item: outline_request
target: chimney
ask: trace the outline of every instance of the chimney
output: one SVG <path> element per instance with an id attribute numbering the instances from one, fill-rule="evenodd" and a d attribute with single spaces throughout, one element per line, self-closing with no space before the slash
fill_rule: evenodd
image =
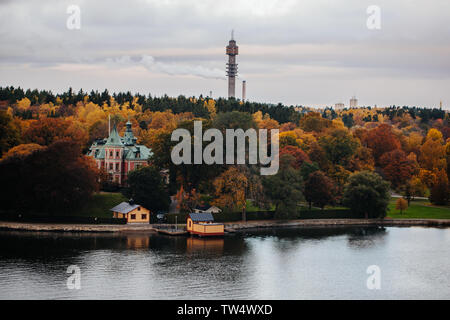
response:
<path id="1" fill-rule="evenodd" d="M 244 102 L 246 99 L 246 80 L 243 80 L 242 83 L 242 101 Z"/>

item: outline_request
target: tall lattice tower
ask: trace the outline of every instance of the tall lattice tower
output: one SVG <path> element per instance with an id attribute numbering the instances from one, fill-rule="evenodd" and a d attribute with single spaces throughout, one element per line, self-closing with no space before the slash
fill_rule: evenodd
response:
<path id="1" fill-rule="evenodd" d="M 235 79 L 237 75 L 237 68 L 236 57 L 238 54 L 238 45 L 237 47 L 236 42 L 234 39 L 234 31 L 232 31 L 231 36 L 231 41 L 230 39 L 229 44 L 226 48 L 226 53 L 229 57 L 227 65 L 228 87 L 228 98 L 235 97 Z"/>

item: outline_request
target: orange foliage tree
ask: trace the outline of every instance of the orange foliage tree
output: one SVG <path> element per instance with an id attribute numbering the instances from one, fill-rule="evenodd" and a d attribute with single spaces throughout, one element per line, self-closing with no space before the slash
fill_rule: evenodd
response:
<path id="1" fill-rule="evenodd" d="M 235 166 L 231 166 L 219 176 L 214 180 L 213 185 L 215 189 L 215 193 L 216 197 L 213 202 L 216 206 L 230 210 L 234 210 L 236 209 L 245 207 L 246 199 L 246 190 L 248 186 L 248 180 L 245 174 L 236 167 Z"/>
<path id="2" fill-rule="evenodd" d="M 309 157 L 304 151 L 297 147 L 289 145 L 287 145 L 281 149 L 279 153 L 280 157 L 285 154 L 289 154 L 293 156 L 295 160 L 292 164 L 293 168 L 299 169 L 304 162 L 306 162 L 310 163 L 311 161 Z"/>
<path id="3" fill-rule="evenodd" d="M 387 124 L 380 124 L 375 128 L 369 131 L 364 137 L 366 145 L 371 149 L 376 163 L 379 164 L 380 159 L 383 154 L 400 148 L 400 143 L 393 131 L 391 126 Z"/>
<path id="4" fill-rule="evenodd" d="M 401 150 L 393 150 L 382 155 L 380 159 L 380 165 L 381 163 L 383 173 L 386 179 L 391 182 L 392 185 L 395 189 L 403 185 L 409 181 L 416 170 L 416 166 L 414 162 L 407 157 L 405 153 Z"/>

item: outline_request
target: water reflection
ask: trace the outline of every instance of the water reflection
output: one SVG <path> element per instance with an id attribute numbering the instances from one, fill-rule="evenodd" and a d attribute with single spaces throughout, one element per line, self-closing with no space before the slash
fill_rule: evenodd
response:
<path id="1" fill-rule="evenodd" d="M 358 249 L 363 248 L 368 248 L 382 245 L 385 240 L 387 231 L 386 227 L 374 227 L 372 228 L 356 228 L 350 233 L 348 237 L 348 241 L 349 247 Z"/>
<path id="2" fill-rule="evenodd" d="M 126 239 L 127 239 L 127 248 L 130 249 L 144 249 L 149 248 L 150 242 L 150 237 L 147 235 L 128 235 Z"/>
<path id="3" fill-rule="evenodd" d="M 355 227 L 299 228 L 248 231 L 220 238 L 174 237 L 156 234 L 113 234 L 8 232 L 0 230 L 0 298 L 66 298 L 96 299 L 100 297 L 108 299 L 139 298 L 160 299 L 215 299 L 294 299 L 317 298 L 329 299 L 342 298 L 374 299 L 381 298 L 444 298 L 450 296 L 448 268 L 450 261 L 448 250 L 450 243 L 450 229 Z M 376 264 L 382 268 L 383 279 L 381 292 L 368 291 L 365 285 L 367 265 Z M 66 268 L 74 263 L 82 269 L 82 291 L 68 291 L 65 285 L 67 279 Z"/>
<path id="4" fill-rule="evenodd" d="M 212 252 L 216 254 L 222 254 L 224 249 L 224 239 L 222 238 L 206 238 L 188 237 L 187 240 L 187 252 L 194 252 L 199 251 L 203 252 L 207 251 L 208 252 Z"/>

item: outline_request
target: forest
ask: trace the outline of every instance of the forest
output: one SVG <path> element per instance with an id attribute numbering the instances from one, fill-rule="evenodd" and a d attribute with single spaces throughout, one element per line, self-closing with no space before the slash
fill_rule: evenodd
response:
<path id="1" fill-rule="evenodd" d="M 410 106 L 392 106 L 385 108 L 366 107 L 337 110 L 330 108 L 318 109 L 278 104 L 257 103 L 232 99 L 201 97 L 157 97 L 128 92 L 122 93 L 71 91 L 55 94 L 49 91 L 32 90 L 10 87 L 0 87 L 0 174 L 3 186 L 8 186 L 0 196 L 2 203 L 8 203 L 7 209 L 21 208 L 24 212 L 36 210 L 54 212 L 69 207 L 78 207 L 97 191 L 117 188 L 86 154 L 93 141 L 108 137 L 108 118 L 123 135 L 125 121 L 130 120 L 139 143 L 151 148 L 154 154 L 149 163 L 154 170 L 142 170 L 142 175 L 154 175 L 163 170 L 169 170 L 169 184 L 157 185 L 157 194 L 175 195 L 181 211 L 187 211 L 204 202 L 214 204 L 227 211 L 244 211 L 249 205 L 264 209 L 274 208 L 278 218 L 294 218 L 300 203 L 306 203 L 309 207 L 344 206 L 364 217 L 385 217 L 391 193 L 401 194 L 407 202 L 416 197 L 426 197 L 434 204 L 445 205 L 450 201 L 450 115 L 448 111 Z M 261 177 L 255 165 L 174 165 L 170 160 L 170 152 L 174 144 L 170 139 L 173 129 L 184 128 L 192 132 L 194 120 L 202 120 L 204 129 L 215 128 L 223 131 L 228 128 L 280 129 L 280 171 L 274 176 Z M 169 205 L 165 200 L 163 205 L 155 205 L 159 210 Z M 145 179 L 134 179 L 144 184 Z M 124 192 L 130 194 L 132 186 Z"/>

